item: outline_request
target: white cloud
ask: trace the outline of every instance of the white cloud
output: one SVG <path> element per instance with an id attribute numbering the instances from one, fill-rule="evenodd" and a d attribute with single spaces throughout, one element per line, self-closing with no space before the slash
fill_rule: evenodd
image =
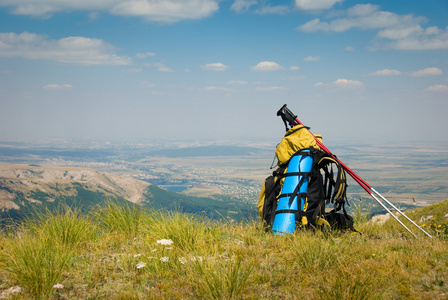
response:
<path id="1" fill-rule="evenodd" d="M 430 67 L 432 68 L 427 68 L 417 71 L 411 72 L 410 74 L 411 76 L 420 77 L 428 76 L 441 75 L 443 74 L 442 70 L 436 67 Z"/>
<path id="2" fill-rule="evenodd" d="M 128 16 L 142 17 L 149 21 L 154 21 L 171 23 L 187 19 L 199 19 L 207 17 L 219 10 L 218 1 L 212 0 L 128 0 L 124 1 L 115 1 L 114 6 L 108 10 L 113 14 Z"/>
<path id="3" fill-rule="evenodd" d="M 349 52 L 357 50 L 353 47 L 351 46 L 346 46 L 345 49 L 345 51 L 349 51 Z"/>
<path id="4" fill-rule="evenodd" d="M 319 61 L 322 59 L 318 56 L 313 56 L 315 57 L 311 56 L 307 56 L 309 57 L 304 58 L 304 61 Z"/>
<path id="5" fill-rule="evenodd" d="M 393 76 L 400 75 L 403 73 L 399 71 L 394 69 L 381 69 L 383 70 L 378 70 L 368 75 L 375 76 Z"/>
<path id="6" fill-rule="evenodd" d="M 84 10 L 105 11 L 113 14 L 127 16 L 133 16 L 145 18 L 145 20 L 171 23 L 187 19 L 198 19 L 207 17 L 219 10 L 218 0 L 66 0 L 62 1 L 52 0 L 1 0 L 0 6 L 10 7 L 13 14 L 38 16 L 43 17 L 50 17 L 52 14 L 65 11 L 77 11 Z"/>
<path id="7" fill-rule="evenodd" d="M 308 22 L 297 27 L 296 29 L 300 30 L 304 32 L 308 32 L 325 31 L 329 31 L 330 29 L 330 25 L 326 22 L 321 22 L 319 18 L 316 18 Z"/>
<path id="8" fill-rule="evenodd" d="M 231 89 L 222 87 L 212 86 L 208 86 L 204 88 L 205 90 L 210 91 L 222 91 L 227 92 L 234 91 Z"/>
<path id="9" fill-rule="evenodd" d="M 289 70 L 294 71 L 300 70 L 300 67 L 298 66 L 290 66 Z"/>
<path id="10" fill-rule="evenodd" d="M 257 13 L 261 15 L 268 14 L 276 14 L 283 15 L 289 12 L 290 7 L 283 5 L 273 6 L 269 5 L 265 5 L 256 11 Z"/>
<path id="11" fill-rule="evenodd" d="M 327 84 L 320 82 L 319 82 L 313 85 L 316 87 L 336 88 L 360 88 L 364 86 L 364 85 L 362 82 L 354 80 L 344 79 L 337 79 L 337 80 L 331 83 Z"/>
<path id="12" fill-rule="evenodd" d="M 228 66 L 225 65 L 221 63 L 212 63 L 204 65 L 201 67 L 203 70 L 214 71 L 224 71 L 228 69 Z"/>
<path id="13" fill-rule="evenodd" d="M 393 29 L 389 29 L 381 31 L 377 34 L 377 44 L 372 48 L 373 50 L 380 49 L 410 50 L 425 50 L 444 49 L 448 49 L 448 26 L 444 29 L 440 29 L 437 27 L 429 27 L 425 29 L 419 25 L 411 28 Z"/>
<path id="14" fill-rule="evenodd" d="M 96 20 L 97 20 L 99 15 L 98 12 L 90 12 L 88 18 L 90 22 L 92 22 Z"/>
<path id="15" fill-rule="evenodd" d="M 72 89 L 73 87 L 72 85 L 68 84 L 64 84 L 60 85 L 56 84 L 49 84 L 42 87 L 42 88 L 46 90 L 63 90 Z"/>
<path id="16" fill-rule="evenodd" d="M 132 63 L 131 57 L 123 56 L 119 56 L 113 53 L 114 47 L 100 39 L 87 38 L 83 37 L 68 37 L 57 40 L 50 40 L 45 36 L 33 33 L 23 32 L 22 34 L 8 33 L 0 33 L 0 57 L 21 57 L 26 59 L 41 60 L 51 60 L 65 63 L 85 65 L 128 65 Z"/>
<path id="17" fill-rule="evenodd" d="M 436 85 L 432 85 L 425 89 L 426 91 L 437 92 L 448 92 L 448 85 L 442 84 L 438 84 Z"/>
<path id="18" fill-rule="evenodd" d="M 338 87 L 348 88 L 363 87 L 363 83 L 359 81 L 354 80 L 342 79 L 338 79 L 332 83 L 333 86 Z"/>
<path id="19" fill-rule="evenodd" d="M 343 14 L 329 21 L 321 21 L 318 17 L 297 27 L 297 29 L 307 33 L 321 31 L 330 32 L 344 32 L 351 29 L 356 28 L 364 30 L 378 30 L 371 50 L 387 49 L 404 50 L 420 50 L 443 49 L 448 48 L 448 27 L 441 29 L 435 26 L 425 28 L 421 25 L 428 21 L 426 18 L 412 15 L 401 15 L 386 11 L 379 10 L 379 6 L 370 4 L 358 4 L 343 12 Z"/>
<path id="20" fill-rule="evenodd" d="M 313 10 L 324 9 L 328 9 L 332 7 L 337 3 L 343 2 L 345 0 L 295 0 L 296 7 L 303 10 Z"/>
<path id="21" fill-rule="evenodd" d="M 251 67 L 251 70 L 254 71 L 272 71 L 283 70 L 284 68 L 284 67 L 274 62 L 267 61 L 263 61 L 254 66 Z"/>
<path id="22" fill-rule="evenodd" d="M 147 57 L 151 57 L 156 55 L 156 53 L 151 52 L 147 52 L 145 53 L 137 53 L 136 56 L 137 58 L 142 59 L 146 58 Z"/>
<path id="23" fill-rule="evenodd" d="M 257 87 L 256 90 L 259 91 L 269 91 L 267 92 L 273 91 L 277 91 L 284 90 L 284 87 L 274 86 L 270 86 L 268 87 Z"/>
<path id="24" fill-rule="evenodd" d="M 154 63 L 153 65 L 157 68 L 159 72 L 166 72 L 164 73 L 174 72 L 174 70 L 161 63 Z"/>
<path id="25" fill-rule="evenodd" d="M 385 11 L 379 11 L 379 6 L 368 4 L 359 4 L 345 11 L 345 17 L 337 18 L 330 22 L 321 22 L 320 19 L 314 19 L 298 27 L 298 29 L 307 32 L 313 32 L 321 30 L 324 31 L 343 32 L 353 28 L 368 29 L 379 29 L 388 28 L 394 26 L 412 25 L 419 24 L 427 19 L 420 17 L 415 17 L 411 15 L 397 15 L 397 14 Z"/>
<path id="26" fill-rule="evenodd" d="M 231 9 L 239 13 L 247 11 L 251 6 L 256 5 L 258 1 L 256 0 L 235 0 L 231 7 Z"/>
<path id="27" fill-rule="evenodd" d="M 264 4 L 264 0 L 259 6 L 258 0 L 235 0 L 230 9 L 236 12 L 240 13 L 249 11 L 252 7 L 258 7 L 252 11 L 260 15 L 271 14 L 278 14 L 282 15 L 287 13 L 290 11 L 290 7 L 286 5 L 275 5 L 273 6 L 269 4 Z"/>

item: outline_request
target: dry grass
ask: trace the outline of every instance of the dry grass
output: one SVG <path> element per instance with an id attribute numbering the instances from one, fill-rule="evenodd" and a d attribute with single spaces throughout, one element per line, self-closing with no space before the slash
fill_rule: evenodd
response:
<path id="1" fill-rule="evenodd" d="M 415 239 L 392 220 L 380 225 L 373 225 L 360 216 L 355 226 L 362 234 L 339 232 L 324 235 L 306 231 L 286 236 L 275 236 L 265 232 L 258 222 L 240 223 L 214 223 L 200 216 L 186 215 L 174 212 L 138 211 L 109 204 L 88 217 L 68 208 L 57 214 L 46 213 L 36 220 L 28 221 L 13 231 L 3 232 L 0 237 L 0 292 L 15 286 L 21 287 L 21 292 L 12 296 L 18 299 L 39 298 L 62 299 L 296 299 L 443 299 L 448 297 L 448 237 L 442 231 L 446 213 L 432 213 L 436 227 L 431 229 L 432 239 L 416 232 L 419 238 Z M 426 211 L 409 212 L 415 220 L 427 219 Z M 447 200 L 438 208 L 446 209 Z M 54 287 L 58 282 L 63 288 Z"/>

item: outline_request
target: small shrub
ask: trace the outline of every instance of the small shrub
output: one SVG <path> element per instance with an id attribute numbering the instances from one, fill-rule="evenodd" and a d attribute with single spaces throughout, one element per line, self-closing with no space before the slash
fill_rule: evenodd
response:
<path id="1" fill-rule="evenodd" d="M 12 280 L 17 282 L 30 293 L 35 296 L 46 297 L 50 294 L 53 285 L 61 281 L 61 276 L 63 271 L 68 265 L 72 252 L 49 236 L 45 237 L 37 236 L 28 233 L 23 235 L 19 238 L 11 239 L 7 242 L 1 257 L 3 264 L 2 269 Z"/>
<path id="2" fill-rule="evenodd" d="M 24 230 L 28 231 L 36 236 L 40 238 L 47 239 L 57 242 L 71 249 L 77 246 L 81 243 L 85 242 L 95 237 L 96 233 L 96 226 L 92 223 L 91 218 L 82 214 L 78 209 L 65 206 L 51 213 L 48 209 L 43 212 L 37 213 L 34 219 L 28 219 L 23 225 Z"/>
<path id="3" fill-rule="evenodd" d="M 237 257 L 226 258 L 220 257 L 207 258 L 203 260 L 194 260 L 192 271 L 194 274 L 197 289 L 204 295 L 209 295 L 210 298 L 217 299 L 240 299 L 243 291 L 246 287 L 248 279 L 253 269 L 253 263 L 245 261 L 239 256 Z"/>
<path id="4" fill-rule="evenodd" d="M 125 203 L 126 204 L 119 204 L 111 201 L 107 201 L 104 207 L 100 207 L 98 211 L 94 213 L 94 217 L 97 219 L 104 229 L 108 232 L 119 232 L 124 234 L 130 238 L 135 237 L 139 232 L 141 227 L 141 223 L 145 215 L 141 207 Z"/>
<path id="5" fill-rule="evenodd" d="M 193 249 L 197 247 L 205 246 L 212 238 L 220 232 L 216 230 L 216 225 L 206 218 L 198 217 L 198 215 L 188 215 L 178 212 L 159 212 L 155 218 L 153 223 L 148 227 L 148 233 L 155 236 L 158 239 L 171 239 L 176 247 L 182 250 Z"/>

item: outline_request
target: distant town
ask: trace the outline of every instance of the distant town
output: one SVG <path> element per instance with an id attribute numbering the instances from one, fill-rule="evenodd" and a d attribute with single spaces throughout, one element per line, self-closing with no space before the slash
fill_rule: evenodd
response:
<path id="1" fill-rule="evenodd" d="M 197 196 L 225 195 L 235 200 L 253 204 L 257 203 L 260 189 L 264 179 L 272 172 L 270 168 L 274 156 L 275 144 L 266 142 L 231 143 L 227 141 L 215 142 L 160 141 L 144 143 L 83 142 L 55 140 L 29 143 L 9 142 L 0 142 L 0 162 L 6 163 L 33 164 L 45 166 L 77 167 L 90 168 L 123 176 L 127 176 L 142 180 L 169 190 Z M 424 205 L 448 199 L 448 147 L 444 146 L 428 149 L 424 146 L 414 145 L 391 146 L 359 145 L 355 146 L 335 146 L 333 150 L 339 158 L 394 202 L 411 205 Z M 348 196 L 352 202 L 362 199 L 369 201 L 369 196 L 353 181 L 349 181 Z"/>

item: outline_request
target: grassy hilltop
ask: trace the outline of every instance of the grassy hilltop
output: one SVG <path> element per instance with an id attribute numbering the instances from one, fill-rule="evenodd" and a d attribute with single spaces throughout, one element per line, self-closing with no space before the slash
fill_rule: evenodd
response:
<path id="1" fill-rule="evenodd" d="M 447 224 L 448 200 L 431 206 L 406 212 L 409 216 L 434 236 L 430 239 L 411 227 L 419 238 L 412 237 L 393 219 L 375 223 L 360 214 L 355 216 L 355 226 L 362 234 L 349 232 L 322 234 L 305 231 L 286 236 L 275 236 L 265 231 L 259 222 L 213 222 L 199 214 L 194 215 L 141 209 L 137 206 L 117 205 L 111 202 L 89 214 L 80 214 L 77 210 L 66 207 L 55 213 L 47 212 L 40 213 L 38 218 L 29 220 L 16 227 L 5 230 L 0 234 L 0 297 L 19 299 L 37 298 L 66 299 L 306 299 L 446 299 L 448 295 L 448 228 Z"/>

